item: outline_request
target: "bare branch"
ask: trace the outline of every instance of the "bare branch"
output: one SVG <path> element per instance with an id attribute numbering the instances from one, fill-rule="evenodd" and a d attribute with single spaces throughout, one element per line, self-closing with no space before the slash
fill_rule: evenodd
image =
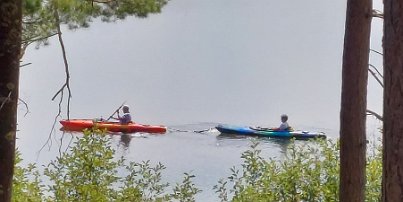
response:
<path id="1" fill-rule="evenodd" d="M 63 85 L 56 93 L 52 98 L 51 100 L 54 101 L 54 100 L 59 94 L 63 93 L 63 91 L 67 84 L 65 82 Z"/>
<path id="2" fill-rule="evenodd" d="M 61 137 L 60 138 L 60 142 L 58 150 L 59 154 L 59 156 L 60 158 L 63 154 L 67 152 L 70 147 L 71 143 L 73 142 L 74 137 L 73 135 L 69 136 L 71 137 L 70 140 L 67 145 L 64 151 L 62 151 L 63 141 L 65 138 L 66 133 L 64 130 L 63 133 Z"/>
<path id="3" fill-rule="evenodd" d="M 27 63 L 19 66 L 21 67 L 19 68 L 26 66 L 33 64 L 31 63 Z"/>
<path id="4" fill-rule="evenodd" d="M 52 33 L 54 34 L 50 34 L 50 35 L 38 38 L 34 37 L 27 39 L 23 40 L 22 43 L 23 44 L 21 50 L 20 55 L 20 59 L 22 59 L 23 55 L 24 55 L 26 50 L 29 45 L 35 42 L 42 40 L 44 40 L 51 37 L 56 35 L 58 33 Z"/>
<path id="5" fill-rule="evenodd" d="M 53 96 L 52 101 L 67 88 L 68 92 L 67 105 L 67 117 L 69 120 L 70 116 L 70 103 L 72 95 L 71 96 L 70 82 L 69 84 L 70 78 L 69 67 L 67 59 L 66 52 L 62 36 L 62 34 L 60 26 L 59 14 L 58 13 L 56 8 L 54 14 L 56 21 L 57 33 L 59 41 L 59 42 L 61 46 L 65 68 L 66 79 L 65 82 L 56 94 Z M 61 111 L 61 105 L 59 105 L 59 111 Z"/>
<path id="6" fill-rule="evenodd" d="M 382 87 L 384 87 L 384 85 L 382 81 L 378 78 L 375 72 L 370 69 L 367 70 L 371 73 L 371 74 Z"/>
<path id="7" fill-rule="evenodd" d="M 59 117 L 61 117 L 61 115 L 62 109 L 61 111 L 62 105 L 61 107 L 63 100 L 64 95 L 63 91 L 61 91 L 60 96 L 60 98 L 58 106 L 58 112 L 54 118 L 54 123 L 53 121 L 52 127 L 49 133 L 47 141 L 45 143 L 38 152 L 38 156 L 43 149 L 47 144 L 49 148 L 52 146 L 52 137 L 51 139 L 54 129 L 55 131 L 56 124 Z"/>
<path id="8" fill-rule="evenodd" d="M 58 112 L 54 118 L 54 120 L 47 140 L 45 143 L 38 152 L 38 156 L 43 149 L 47 144 L 50 148 L 52 145 L 52 135 L 55 129 L 57 121 L 61 116 L 62 110 L 62 106 L 64 95 L 64 91 L 67 87 L 68 93 L 68 95 L 67 116 L 69 120 L 70 110 L 70 102 L 72 95 L 71 96 L 71 91 L 69 83 L 70 79 L 69 67 L 68 65 L 67 56 L 62 36 L 62 32 L 61 32 L 59 16 L 57 9 L 55 8 L 54 16 L 56 20 L 55 21 L 57 29 L 57 33 L 59 41 L 62 51 L 66 77 L 65 82 L 52 98 L 52 101 L 54 101 L 58 95 L 60 98 L 58 106 Z"/>
<path id="9" fill-rule="evenodd" d="M 375 65 L 369 64 L 369 66 L 373 68 L 378 74 L 379 76 L 383 78 L 383 76 L 377 68 L 378 67 L 373 66 Z"/>
<path id="10" fill-rule="evenodd" d="M 383 53 L 380 52 L 373 49 L 370 49 L 370 51 L 374 52 L 382 56 L 383 56 Z"/>
<path id="11" fill-rule="evenodd" d="M 2 100 L 2 102 L 0 106 L 0 112 L 3 107 L 4 107 L 5 103 L 9 102 L 11 99 L 11 97 L 12 91 L 10 91 L 7 97 L 0 97 L 0 100 Z"/>
<path id="12" fill-rule="evenodd" d="M 22 43 L 26 43 L 30 44 L 36 41 L 38 41 L 46 39 L 54 36 L 58 34 L 59 33 L 54 33 L 50 34 L 50 35 L 38 38 L 34 37 L 27 39 L 23 40 Z"/>
<path id="13" fill-rule="evenodd" d="M 372 11 L 372 17 L 375 17 L 383 19 L 384 17 L 384 15 L 381 11 L 374 9 Z"/>
<path id="14" fill-rule="evenodd" d="M 26 109 L 26 114 L 25 112 L 24 117 L 30 112 L 28 106 L 28 105 L 25 101 L 20 98 L 18 98 L 20 102 L 21 102 L 25 105 Z"/>
<path id="15" fill-rule="evenodd" d="M 24 14 L 22 21 L 22 24 L 29 24 L 27 25 L 34 24 L 34 25 L 39 24 L 47 21 L 45 20 L 47 19 L 43 19 L 41 16 L 29 15 L 25 16 Z"/>
<path id="16" fill-rule="evenodd" d="M 378 119 L 378 120 L 383 121 L 383 117 L 377 113 L 371 110 L 367 109 L 367 111 L 366 109 L 367 115 L 371 115 Z"/>

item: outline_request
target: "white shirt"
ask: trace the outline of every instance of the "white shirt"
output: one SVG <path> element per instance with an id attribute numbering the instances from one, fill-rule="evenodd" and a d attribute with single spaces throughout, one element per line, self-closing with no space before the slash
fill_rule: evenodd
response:
<path id="1" fill-rule="evenodd" d="M 289 126 L 287 122 L 282 122 L 280 126 L 279 125 L 279 130 L 288 130 Z"/>

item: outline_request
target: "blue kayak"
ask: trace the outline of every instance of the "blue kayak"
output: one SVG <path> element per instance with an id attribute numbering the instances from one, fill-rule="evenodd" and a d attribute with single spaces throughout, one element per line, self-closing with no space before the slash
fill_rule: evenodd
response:
<path id="1" fill-rule="evenodd" d="M 272 130 L 265 128 L 254 127 L 244 126 L 236 126 L 223 124 L 221 125 L 216 126 L 216 129 L 220 132 L 226 134 L 237 134 L 242 135 L 261 136 L 265 137 L 286 138 L 307 139 L 312 138 L 326 138 L 326 135 L 322 132 L 313 132 L 297 130 L 289 131 L 278 131 Z"/>

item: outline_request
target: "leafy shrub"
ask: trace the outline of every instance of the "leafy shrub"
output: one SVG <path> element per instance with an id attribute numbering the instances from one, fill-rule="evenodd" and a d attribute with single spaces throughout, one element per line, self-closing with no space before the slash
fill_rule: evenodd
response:
<path id="1" fill-rule="evenodd" d="M 177 200 L 180 201 L 195 201 L 195 200 L 194 196 L 198 193 L 202 191 L 196 187 L 195 186 L 192 182 L 191 179 L 195 177 L 194 175 L 190 175 L 189 173 L 185 173 L 185 176 L 181 184 L 177 183 L 173 190 L 174 192 L 171 196 L 172 198 Z"/>
<path id="2" fill-rule="evenodd" d="M 115 155 L 115 151 L 111 146 L 111 142 L 104 132 L 97 130 L 94 131 L 86 130 L 83 137 L 77 139 L 69 151 L 64 153 L 46 167 L 43 173 L 49 182 L 44 185 L 40 178 L 40 174 L 33 164 L 24 169 L 17 164 L 15 168 L 13 201 L 87 201 L 91 202 L 116 201 L 168 201 L 172 199 L 176 199 L 180 201 L 194 201 L 194 197 L 199 191 L 191 181 L 194 176 L 185 173 L 184 180 L 181 184 L 177 184 L 173 189 L 173 193 L 169 193 L 165 190 L 170 184 L 162 182 L 162 172 L 166 167 L 160 163 L 153 167 L 148 160 L 141 163 L 129 162 L 127 165 L 125 159 L 116 159 Z M 127 176 L 121 176 L 124 172 Z M 18 164 L 20 160 L 18 157 Z"/>
<path id="3" fill-rule="evenodd" d="M 60 201 L 109 201 L 112 199 L 116 198 L 117 193 L 113 186 L 118 182 L 119 178 L 117 174 L 118 167 L 123 166 L 123 159 L 117 160 L 114 159 L 115 151 L 112 149 L 109 141 L 104 134 L 96 134 L 101 132 L 92 133 L 89 131 L 85 131 L 84 136 L 74 143 L 74 145 L 70 150 L 70 152 L 66 152 L 60 157 L 52 161 L 45 169 L 44 174 L 50 178 L 51 183 L 48 187 L 51 194 L 49 197 L 53 200 Z"/>
<path id="4" fill-rule="evenodd" d="M 13 188 L 12 186 L 13 191 L 12 200 L 13 202 L 28 201 L 42 201 L 43 195 L 43 185 L 41 185 L 40 175 L 36 168 L 35 164 L 30 164 L 25 168 L 20 165 L 21 161 L 21 155 L 18 151 L 16 152 L 15 163 L 13 181 Z"/>
<path id="5" fill-rule="evenodd" d="M 123 181 L 123 186 L 119 195 L 118 201 L 139 201 L 140 198 L 142 202 L 143 201 L 160 201 L 164 199 L 168 199 L 168 196 L 163 194 L 165 190 L 169 185 L 168 183 L 161 183 L 161 173 L 166 167 L 160 163 L 153 167 L 152 168 L 149 161 L 144 161 L 146 162 L 138 163 L 132 162 L 127 166 L 125 168 L 129 173 Z"/>
<path id="6" fill-rule="evenodd" d="M 232 175 L 225 179 L 221 179 L 214 188 L 218 194 L 221 201 L 338 201 L 339 193 L 339 169 L 340 167 L 339 144 L 329 140 L 316 140 L 308 144 L 302 145 L 291 143 L 283 160 L 278 160 L 272 159 L 266 160 L 261 157 L 261 150 L 257 149 L 258 143 L 254 142 L 251 146 L 251 149 L 243 153 L 241 157 L 244 160 L 241 171 L 235 167 L 231 168 Z M 367 172 L 366 201 L 379 201 L 381 184 L 382 163 L 379 151 L 376 155 L 368 157 Z"/>
<path id="7" fill-rule="evenodd" d="M 191 182 L 195 176 L 186 172 L 182 182 L 175 185 L 171 193 L 167 191 L 169 184 L 162 182 L 162 173 L 165 168 L 163 164 L 159 163 L 153 167 L 148 160 L 140 163 L 128 162 L 124 159 L 116 159 L 114 150 L 108 137 L 102 131 L 97 130 L 93 131 L 85 131 L 83 137 L 79 138 L 69 150 L 45 167 L 43 174 L 39 172 L 34 164 L 30 164 L 25 168 L 20 166 L 21 158 L 17 151 L 12 201 L 116 201 L 120 202 L 127 201 L 139 202 L 148 201 L 195 201 L 196 194 L 202 191 Z M 316 140 L 303 145 L 292 142 L 287 149 L 284 159 L 280 160 L 262 158 L 257 142 L 253 142 L 250 149 L 242 154 L 243 163 L 241 169 L 231 168 L 232 175 L 219 181 L 214 189 L 218 194 L 218 198 L 223 201 L 338 201 L 339 193 L 339 144 L 329 140 Z M 368 155 L 367 166 L 366 201 L 380 201 L 382 165 L 380 148 L 374 150 L 372 155 Z M 41 179 L 43 175 L 47 179 Z"/>
<path id="8" fill-rule="evenodd" d="M 374 148 L 374 155 L 369 155 L 367 160 L 366 179 L 366 200 L 367 202 L 378 201 L 376 202 L 381 201 L 381 194 L 382 188 L 381 190 L 382 176 L 382 156 L 381 147 L 377 147 L 379 148 Z"/>

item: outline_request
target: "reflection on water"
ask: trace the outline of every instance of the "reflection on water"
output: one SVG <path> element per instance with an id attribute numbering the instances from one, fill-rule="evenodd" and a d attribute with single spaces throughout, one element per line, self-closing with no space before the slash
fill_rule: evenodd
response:
<path id="1" fill-rule="evenodd" d="M 124 148 L 128 148 L 130 146 L 130 142 L 132 138 L 131 134 L 122 134 L 120 138 L 120 142 L 122 146 L 123 144 Z"/>
<path id="2" fill-rule="evenodd" d="M 271 147 L 276 147 L 280 149 L 280 154 L 285 154 L 289 145 L 292 141 L 290 139 L 278 138 L 265 137 L 257 136 L 242 135 L 236 134 L 231 134 L 221 133 L 216 137 L 218 142 L 224 142 L 230 140 L 240 140 L 245 141 L 245 140 L 249 142 L 252 141 L 258 141 L 260 145 L 268 145 Z"/>

